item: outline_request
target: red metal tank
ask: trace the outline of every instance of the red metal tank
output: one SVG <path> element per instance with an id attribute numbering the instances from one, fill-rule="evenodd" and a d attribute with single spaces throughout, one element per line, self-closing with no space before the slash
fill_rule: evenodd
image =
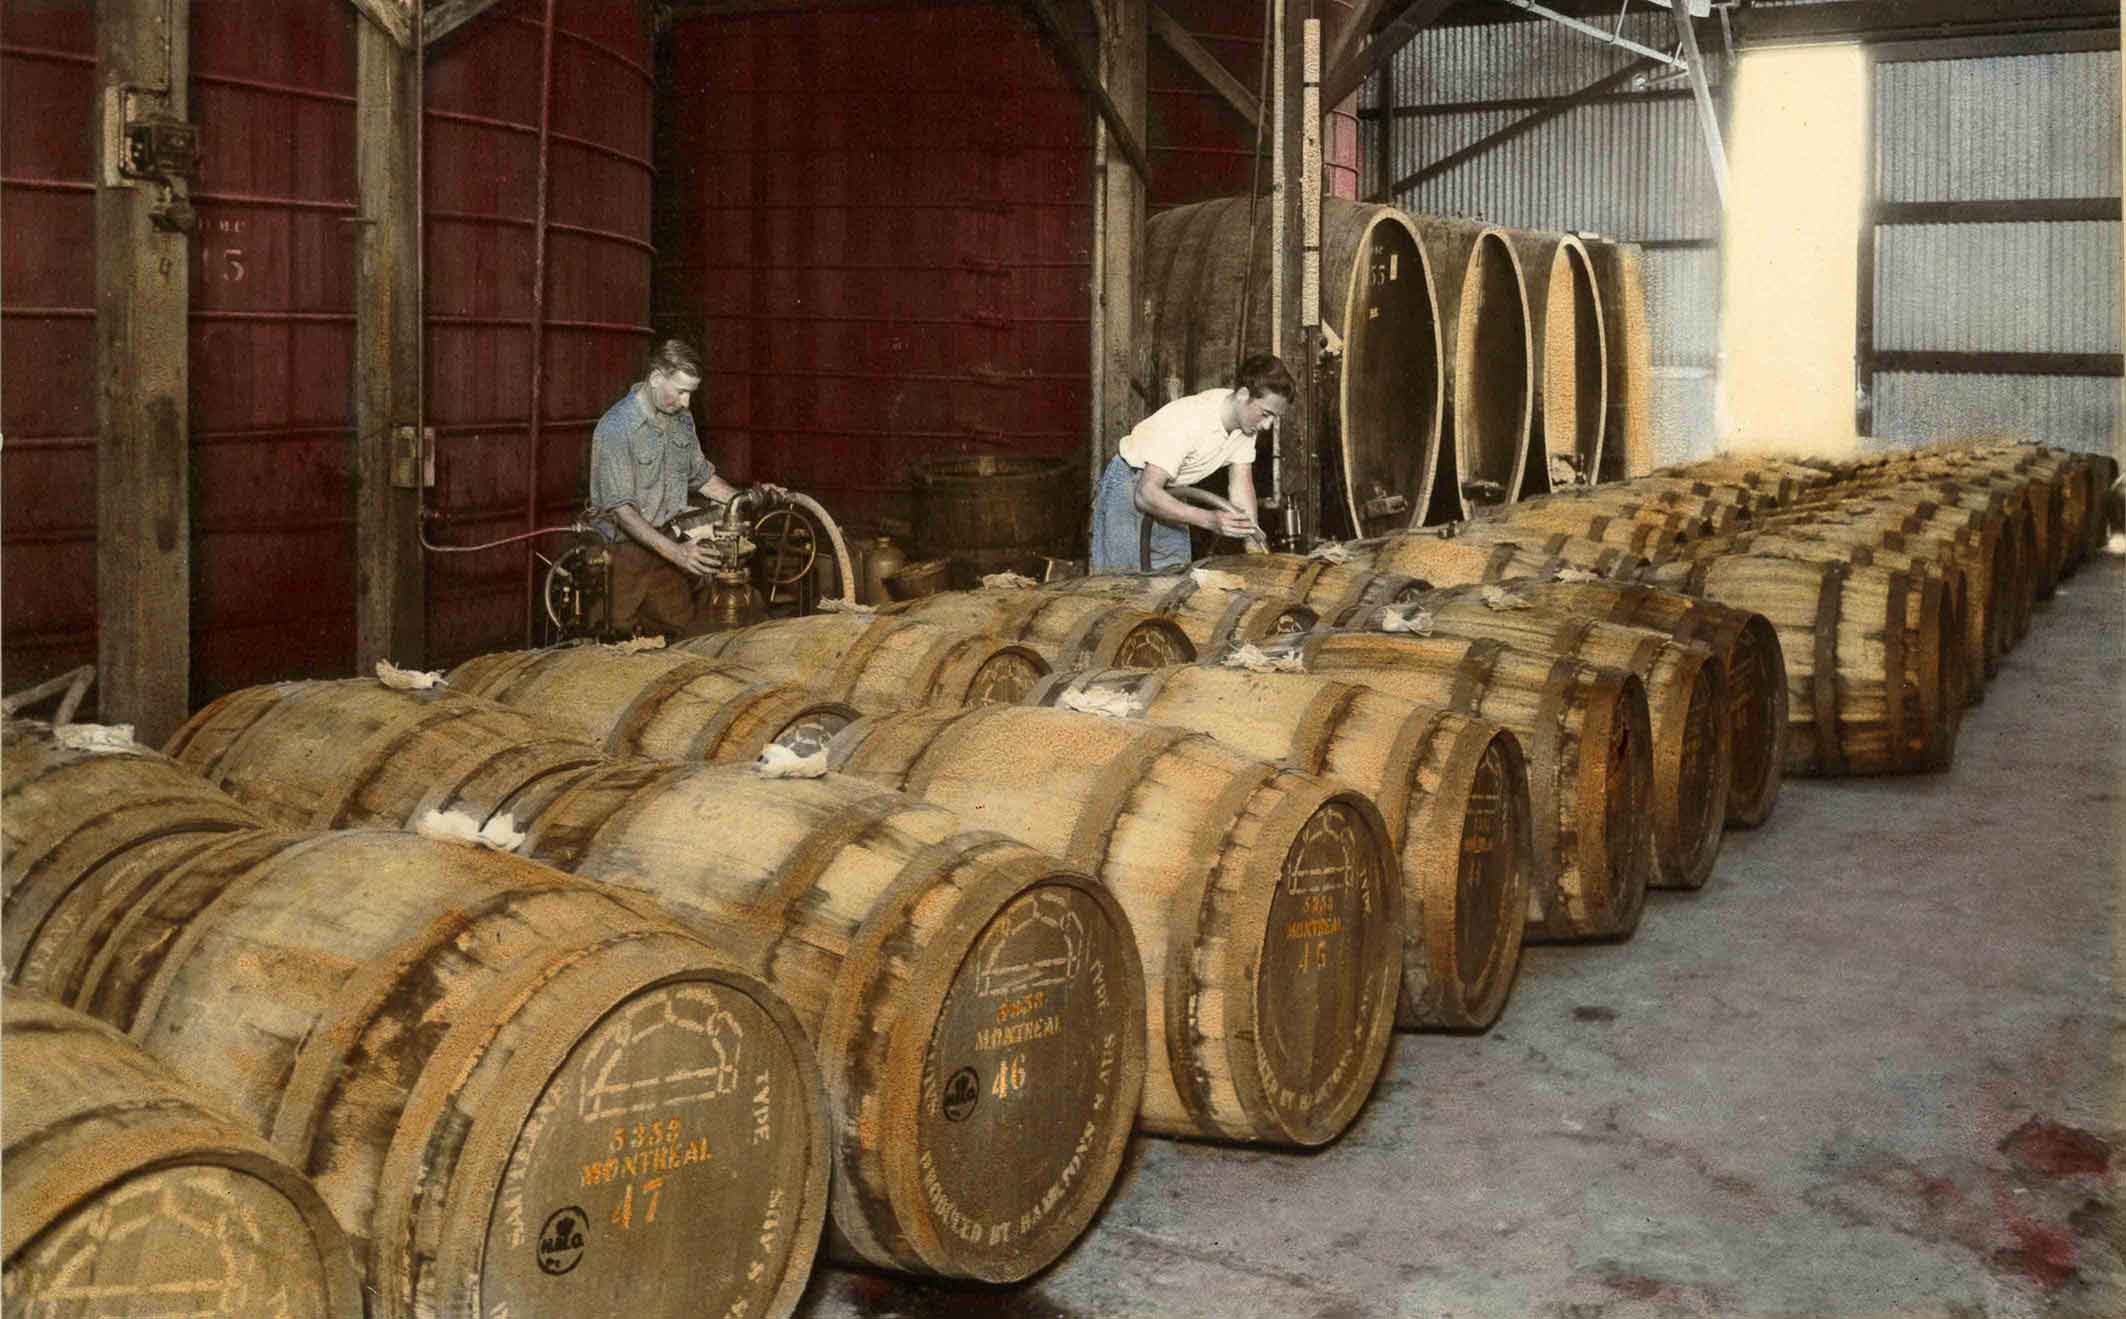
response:
<path id="1" fill-rule="evenodd" d="M 195 704 L 264 681 L 348 673 L 354 652 L 354 549 L 350 482 L 357 194 L 354 141 L 356 15 L 351 6 L 290 5 L 270 0 L 224 0 L 192 7 L 191 115 L 201 127 L 202 159 L 192 195 L 199 223 L 191 242 L 190 421 L 194 489 L 192 692 Z"/>
<path id="2" fill-rule="evenodd" d="M 949 6 L 856 12 L 681 16 L 671 30 L 672 122 L 661 153 L 673 211 L 659 235 L 664 258 L 660 304 L 674 320 L 701 326 L 710 373 L 696 407 L 710 457 L 737 480 L 767 479 L 813 494 L 846 524 L 910 516 L 909 465 L 953 453 L 1079 454 L 1089 405 L 1090 128 L 1086 107 L 1025 17 L 1002 6 Z"/>
<path id="3" fill-rule="evenodd" d="M 353 56 L 351 8 L 233 0 L 197 8 L 191 18 L 191 118 L 203 126 L 200 169 L 191 194 L 199 222 L 192 240 L 189 421 L 195 490 L 192 696 L 196 701 L 261 680 L 345 671 L 352 657 L 352 554 L 345 488 L 352 312 Z M 93 12 L 90 6 L 9 6 L 1 39 L 10 106 L 37 105 L 38 113 L 5 115 L 5 378 L 6 666 L 12 686 L 96 657 L 93 135 L 96 123 Z"/>
<path id="4" fill-rule="evenodd" d="M 0 86 L 5 86 L 7 110 L 0 115 L 0 293 L 0 473 L 0 581 L 1 670 L 11 691 L 96 659 L 95 282 L 92 112 L 95 101 L 94 24 L 89 7 L 9 4 L 0 7 Z M 17 106 L 36 106 L 37 113 L 15 113 Z"/>
<path id="5" fill-rule="evenodd" d="M 652 38 L 635 0 L 514 0 L 485 13 L 438 45 L 426 66 L 426 412 L 437 433 L 437 484 L 430 494 L 430 540 L 445 544 L 486 542 L 577 519 L 586 498 L 590 433 L 598 417 L 641 373 L 650 341 Z M 527 642 L 537 551 L 554 552 L 559 542 L 547 537 L 474 553 L 429 556 L 429 663 L 443 665 Z"/>

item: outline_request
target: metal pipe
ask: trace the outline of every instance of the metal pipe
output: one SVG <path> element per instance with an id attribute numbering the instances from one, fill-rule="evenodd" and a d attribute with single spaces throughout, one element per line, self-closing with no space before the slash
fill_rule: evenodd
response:
<path id="1" fill-rule="evenodd" d="M 744 530 L 738 514 L 741 507 L 756 507 L 765 501 L 765 496 L 755 489 L 747 488 L 736 492 L 725 506 L 721 528 L 725 533 L 735 535 Z"/>
<path id="2" fill-rule="evenodd" d="M 539 526 L 543 397 L 543 353 L 547 289 L 548 233 L 551 157 L 551 129 L 554 65 L 555 0 L 546 0 L 542 33 L 542 67 L 536 175 L 534 278 L 530 332 L 530 371 L 527 476 L 525 518 L 528 535 Z M 530 604 L 538 590 L 538 557 L 527 540 L 524 561 L 527 608 L 525 634 L 527 647 L 536 642 L 536 614 Z"/>
<path id="3" fill-rule="evenodd" d="M 1600 42 L 1633 52 L 1645 57 L 1676 68 L 1686 68 L 1684 61 L 1667 53 L 1641 44 L 1528 0 L 1498 0 L 1498 2 L 1526 11 L 1582 33 Z"/>

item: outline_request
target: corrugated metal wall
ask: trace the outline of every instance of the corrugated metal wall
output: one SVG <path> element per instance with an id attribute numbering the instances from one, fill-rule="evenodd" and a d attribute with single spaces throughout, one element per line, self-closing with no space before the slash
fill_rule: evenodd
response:
<path id="1" fill-rule="evenodd" d="M 1652 245 L 1647 254 L 1649 312 L 1655 333 L 1657 456 L 1665 460 L 1707 450 L 1711 442 L 1718 321 L 1720 213 L 1696 111 L 1682 82 L 1657 79 L 1649 89 L 1621 91 L 1581 106 L 1434 178 L 1397 190 L 1391 200 L 1405 209 L 1477 218 L 1520 227 L 1581 230 Z M 1369 194 L 1528 116 L 1542 99 L 1567 96 L 1629 65 L 1635 54 L 1550 22 L 1510 21 L 1429 29 L 1397 54 L 1391 74 L 1398 114 L 1389 150 L 1373 89 L 1361 130 Z M 1667 15 L 1634 14 L 1602 25 L 1624 37 L 1662 50 L 1674 47 L 1672 23 Z M 1495 109 L 1456 109 L 1476 102 L 1529 101 Z"/>
<path id="2" fill-rule="evenodd" d="M 1874 88 L 1880 199 L 1890 203 L 1973 202 L 2117 198 L 2121 190 L 2119 57 L 2116 50 L 1879 64 Z M 2120 353 L 2121 237 L 2119 221 L 2056 220 L 2000 223 L 1890 224 L 1877 229 L 1874 344 L 1879 352 Z M 1881 438 L 1905 442 L 2003 431 L 2077 449 L 2110 450 L 2120 414 L 2117 378 L 1897 371 L 1875 376 L 1873 430 Z"/>

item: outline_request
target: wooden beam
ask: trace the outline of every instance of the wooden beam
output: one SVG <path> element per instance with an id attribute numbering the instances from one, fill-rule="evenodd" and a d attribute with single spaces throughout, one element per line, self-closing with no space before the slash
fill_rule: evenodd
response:
<path id="1" fill-rule="evenodd" d="M 118 174 L 119 133 L 98 133 L 99 185 L 95 193 L 96 295 L 96 582 L 100 721 L 132 724 L 141 743 L 158 747 L 182 722 L 189 711 L 191 608 L 188 322 L 190 307 L 189 235 L 158 221 L 158 211 L 171 222 L 188 213 L 187 184 L 125 179 Z M 95 6 L 97 75 L 107 125 L 152 114 L 183 121 L 188 117 L 190 5 L 156 0 L 103 0 Z"/>
<path id="2" fill-rule="evenodd" d="M 437 0 L 424 6 L 420 21 L 422 46 L 426 48 L 449 36 L 497 4 L 500 0 Z"/>
<path id="3" fill-rule="evenodd" d="M 357 222 L 355 409 L 357 670 L 367 673 L 379 659 L 417 668 L 426 659 L 424 567 L 420 542 L 421 289 L 419 214 L 422 53 L 400 48 L 372 25 L 361 25 L 357 34 L 356 156 L 361 217 Z"/>
<path id="4" fill-rule="evenodd" d="M 1865 42 L 2025 33 L 2097 26 L 2118 29 L 2120 13 L 2116 0 L 2025 0 L 2008 6 L 1996 0 L 1833 0 L 1819 4 L 1745 7 L 1735 17 L 1739 43 L 1746 49 L 1766 44 L 1859 39 Z"/>
<path id="5" fill-rule="evenodd" d="M 411 49 L 414 44 L 414 26 L 418 20 L 414 11 L 418 0 L 350 0 L 354 7 L 363 18 L 390 37 L 402 49 Z"/>
<path id="6" fill-rule="evenodd" d="M 1139 137 L 1102 83 L 1094 66 L 1073 38 L 1051 0 L 1022 0 L 1023 6 L 1079 91 L 1093 101 L 1109 132 L 1142 178 L 1149 179 L 1150 165 Z"/>
<path id="7" fill-rule="evenodd" d="M 1552 102 L 1549 107 L 1515 122 L 1394 182 L 1372 199 L 1378 201 L 1391 200 L 1396 194 L 1455 168 L 1558 117 L 1583 104 L 1607 93 L 1653 65 L 1652 61 L 1641 58 L 1571 95 Z"/>
<path id="8" fill-rule="evenodd" d="M 1393 21 L 1375 35 L 1368 46 L 1349 55 L 1340 63 L 1329 63 L 1324 79 L 1322 102 L 1328 106 L 1339 105 L 1422 31 L 1434 25 L 1444 12 L 1453 6 L 1456 0 L 1414 0 Z"/>
<path id="9" fill-rule="evenodd" d="M 1141 329 L 1146 182 L 1144 174 L 1117 166 L 1114 145 L 1103 121 L 1096 132 L 1092 301 L 1091 316 L 1093 393 L 1089 452 L 1090 478 L 1095 485 L 1123 436 L 1147 413 L 1155 400 L 1142 396 L 1136 384 L 1145 375 Z M 1098 72 L 1128 126 L 1141 133 L 1147 117 L 1147 0 L 1097 0 L 1104 5 L 1106 17 Z"/>
<path id="10" fill-rule="evenodd" d="M 1345 64 L 1371 32 L 1383 9 L 1385 0 L 1357 0 L 1354 8 L 1349 12 L 1339 28 L 1334 39 L 1324 51 L 1322 68 L 1326 71 L 1334 70 Z"/>
<path id="11" fill-rule="evenodd" d="M 1273 265 L 1276 350 L 1294 375 L 1300 395 L 1277 426 L 1276 446 L 1282 457 L 1277 490 L 1289 549 L 1306 552 L 1321 526 L 1321 500 L 1316 458 L 1319 413 L 1325 404 L 1319 393 L 1319 315 L 1309 315 L 1304 303 L 1304 249 L 1309 190 L 1306 185 L 1305 20 L 1309 7 L 1304 0 L 1281 0 L 1275 7 L 1281 26 L 1273 36 L 1282 53 L 1282 65 L 1272 80 L 1280 84 L 1282 104 L 1276 126 L 1279 162 L 1274 197 L 1282 228 L 1274 227 Z M 1335 104 L 1317 92 L 1320 106 Z"/>
<path id="12" fill-rule="evenodd" d="M 1258 98 L 1171 15 L 1154 2 L 1148 6 L 1149 29 L 1160 39 L 1210 86 L 1253 128 L 1259 126 L 1261 110 Z"/>

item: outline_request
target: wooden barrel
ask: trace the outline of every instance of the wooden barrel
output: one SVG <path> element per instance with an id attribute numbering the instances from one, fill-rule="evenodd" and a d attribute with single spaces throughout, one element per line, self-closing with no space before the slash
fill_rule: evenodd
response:
<path id="1" fill-rule="evenodd" d="M 2009 475 L 1987 476 L 1960 470 L 1952 475 L 1929 475 L 1914 470 L 1897 479 L 1857 483 L 1847 493 L 1847 501 L 1857 497 L 1919 505 L 1924 508 L 1950 506 L 1985 512 L 2001 512 L 2018 525 L 2011 533 L 2021 544 L 2024 571 L 2030 581 L 2029 593 L 2034 600 L 2048 599 L 2057 582 L 2063 504 L 2060 489 L 2047 483 L 2030 483 Z"/>
<path id="2" fill-rule="evenodd" d="M 975 588 L 983 575 L 1005 571 L 1037 576 L 1042 557 L 1071 557 L 1083 534 L 1084 479 L 1082 466 L 1069 459 L 1006 453 L 928 458 L 911 466 L 910 479 L 914 498 L 917 557 L 948 560 L 951 585 L 958 590 Z"/>
<path id="3" fill-rule="evenodd" d="M 1259 674 L 1199 664 L 1157 670 L 1112 670 L 1045 681 L 1028 703 L 1072 708 L 1072 701 L 1093 695 L 1125 698 L 1128 718 L 1209 735 L 1240 752 L 1351 783 L 1379 804 L 1401 863 L 1405 921 L 1399 1026 L 1485 1027 L 1498 1017 L 1515 973 L 1526 921 L 1532 852 L 1526 766 L 1517 738 L 1496 724 L 1334 680 L 1298 674 Z"/>
<path id="4" fill-rule="evenodd" d="M 1784 763 L 1786 773 L 1822 776 L 1905 773 L 1942 766 L 1953 754 L 1950 653 L 1957 642 L 1946 634 L 1940 577 L 1785 558 L 1739 555 L 1657 565 L 1650 574 L 1653 583 L 1763 614 L 1779 632 L 1789 687 L 1789 731 Z"/>
<path id="5" fill-rule="evenodd" d="M 1145 985 L 1131 924 L 1113 895 L 1087 875 L 992 832 L 969 832 L 954 813 L 840 774 L 812 780 L 766 780 L 745 767 L 633 762 L 587 775 L 532 820 L 520 853 L 582 877 L 642 888 L 695 926 L 757 930 L 769 939 L 764 968 L 817 1045 L 834 1120 L 833 1239 L 840 1250 L 875 1267 L 1001 1282 L 1019 1280 L 1051 1264 L 1086 1228 L 1114 1180 L 1134 1123 L 1145 1072 Z"/>
<path id="6" fill-rule="evenodd" d="M 1699 889 L 1709 879 L 1720 850 L 1730 770 L 1725 673 L 1708 646 L 1676 640 L 1665 631 L 1609 622 L 1583 614 L 1543 607 L 1515 594 L 1513 607 L 1497 608 L 1481 599 L 1480 586 L 1430 592 L 1415 604 L 1393 611 L 1399 622 L 1415 614 L 1433 634 L 1495 641 L 1538 656 L 1571 658 L 1632 673 L 1644 684 L 1650 719 L 1653 887 Z M 1358 626 L 1379 627 L 1376 618 L 1359 621 Z"/>
<path id="7" fill-rule="evenodd" d="M 1095 598 L 1034 591 L 996 589 L 945 593 L 889 606 L 880 612 L 888 616 L 916 618 L 937 625 L 1021 642 L 1040 654 L 1055 671 L 1069 673 L 1104 667 L 1155 667 L 1194 660 L 1196 653 L 1185 632 L 1173 621 Z"/>
<path id="8" fill-rule="evenodd" d="M 718 659 L 807 686 L 863 714 L 885 713 L 921 705 L 964 706 L 1014 703 L 1051 671 L 1048 662 L 1029 646 L 909 618 L 883 618 L 843 613 L 829 613 L 767 622 L 747 628 L 693 638 L 675 647 L 683 653 Z"/>
<path id="9" fill-rule="evenodd" d="M 1663 557 L 1683 541 L 1707 534 L 1710 526 L 1661 509 L 1646 517 L 1639 514 L 1648 506 L 1636 504 L 1611 505 L 1567 497 L 1547 496 L 1510 505 L 1485 522 L 1526 538 L 1532 534 L 1563 535 L 1616 548 L 1644 559 Z"/>
<path id="10" fill-rule="evenodd" d="M 1743 522 L 1783 506 L 1777 491 L 1734 483 L 1648 475 L 1613 485 L 1600 486 L 1589 492 L 1589 497 L 1627 499 L 1664 504 L 1714 521 L 1716 532 L 1733 529 L 1733 523 Z"/>
<path id="11" fill-rule="evenodd" d="M 490 654 L 466 661 L 447 675 L 453 690 L 500 704 L 613 754 L 712 762 L 751 761 L 771 742 L 808 755 L 859 715 L 854 706 L 799 683 L 781 680 L 738 664 L 672 649 L 627 653 L 612 647 L 589 645 Z"/>
<path id="12" fill-rule="evenodd" d="M 806 1282 L 826 1207 L 827 1114 L 817 1065 L 793 1015 L 762 983 L 732 966 L 741 931 L 720 935 L 721 951 L 679 931 L 641 897 L 595 888 L 517 858 L 395 832 L 357 830 L 320 833 L 238 832 L 144 887 L 139 902 L 101 930 L 74 1005 L 125 1031 L 155 1059 L 203 1089 L 308 1175 L 353 1241 L 373 1316 L 597 1311 L 648 1275 L 663 1281 L 636 1298 L 655 1313 L 791 1313 Z"/>
<path id="13" fill-rule="evenodd" d="M 1192 573 L 1100 575 L 1067 579 L 1045 585 L 1042 590 L 1113 601 L 1169 619 L 1181 627 L 1199 654 L 1221 649 L 1231 642 L 1256 642 L 1271 636 L 1294 634 L 1312 629 L 1319 621 L 1314 609 L 1289 596 L 1259 591 L 1212 588 L 1200 585 Z"/>
<path id="14" fill-rule="evenodd" d="M 264 1144 L 106 1025 L 33 996 L 11 991 L 0 996 L 0 1074 L 6 1086 L 0 1128 L 5 1143 L 4 1290 L 8 1315 L 53 1317 L 146 1314 L 276 1315 L 362 1319 L 362 1297 L 347 1239 L 313 1186 Z"/>
<path id="15" fill-rule="evenodd" d="M 1642 487 L 1637 481 L 1613 485 L 1574 489 L 1531 504 L 1534 508 L 1551 507 L 1561 511 L 1578 511 L 1577 516 L 1591 518 L 1596 515 L 1647 523 L 1670 530 L 1679 542 L 1737 530 L 1749 521 L 1750 511 L 1735 503 L 1676 491 Z"/>
<path id="16" fill-rule="evenodd" d="M 1443 451 L 1451 443 L 1458 489 L 1435 493 L 1423 525 L 1466 518 L 1475 507 L 1506 503 L 1519 496 L 1528 460 L 1535 394 L 1533 321 L 1527 297 L 1521 259 L 1505 230 L 1458 219 L 1420 214 L 1410 216 L 1431 265 L 1437 296 L 1447 379 L 1443 417 Z"/>
<path id="17" fill-rule="evenodd" d="M 325 829 L 405 822 L 404 802 L 420 802 L 441 784 L 475 783 L 472 791 L 510 799 L 527 816 L 576 776 L 608 760 L 597 747 L 533 716 L 446 687 L 405 693 L 368 679 L 284 683 L 238 690 L 203 708 L 174 734 L 167 750 L 175 759 L 265 818 L 286 828 Z"/>
<path id="18" fill-rule="evenodd" d="M 1318 619 L 1328 619 L 1357 608 L 1405 602 L 1426 589 L 1425 584 L 1411 577 L 1375 571 L 1370 565 L 1371 550 L 1353 549 L 1350 558 L 1341 562 L 1307 556 L 1276 554 L 1217 556 L 1201 560 L 1196 566 L 1241 577 L 1257 592 L 1296 599 L 1314 611 Z"/>
<path id="19" fill-rule="evenodd" d="M 1953 690 L 1958 705 L 1976 704 L 1981 698 L 1986 675 L 1997 665 L 2001 612 L 1988 606 L 1992 585 L 1981 568 L 1922 538 L 1911 544 L 1901 533 L 1886 531 L 1874 534 L 1823 534 L 1823 525 L 1800 524 L 1700 543 L 1687 558 L 1698 559 L 1736 554 L 1783 557 L 1934 574 L 1945 579 L 1944 604 L 1959 622 L 1951 630 L 1957 642 Z"/>
<path id="20" fill-rule="evenodd" d="M 1630 580 L 1642 570 L 1644 561 L 1621 550 L 1557 533 L 1521 532 L 1479 523 L 1464 523 L 1450 537 L 1416 534 L 1388 538 L 1380 543 L 1371 562 L 1377 570 L 1417 578 L 1433 588 L 1490 583 L 1525 577 L 1551 578 L 1563 569 L 1576 568 L 1605 577 Z"/>
<path id="21" fill-rule="evenodd" d="M 1927 556 L 1941 572 L 1959 571 L 1964 575 L 1979 645 L 1983 647 L 1982 674 L 1990 677 L 2028 619 L 2034 598 L 2034 584 L 2021 568 L 2029 547 L 2027 518 L 2004 522 L 1991 513 L 1893 501 L 1881 506 L 1852 502 L 1796 510 L 1763 523 L 1764 533 L 1788 540 L 1800 538 L 1862 548 Z"/>
<path id="22" fill-rule="evenodd" d="M 1511 590 L 1541 606 L 1583 614 L 1613 622 L 1660 630 L 1680 641 L 1707 645 L 1722 664 L 1728 693 L 1729 781 L 1725 818 L 1729 825 L 1754 828 L 1770 817 L 1781 782 L 1789 696 L 1778 633 L 1762 615 L 1675 592 L 1626 583 L 1528 580 L 1514 583 Z"/>
<path id="23" fill-rule="evenodd" d="M 56 928 L 43 938 L 48 923 L 68 924 L 97 909 L 125 910 L 140 882 L 237 832 L 264 827 L 265 821 L 183 767 L 146 748 L 112 752 L 60 745 L 49 725 L 10 719 L 0 731 L 0 960 L 13 978 L 58 985 L 54 995 L 62 996 L 71 973 L 47 962 L 66 944 L 68 931 Z"/>
<path id="24" fill-rule="evenodd" d="M 1837 478 L 1822 468 L 1772 457 L 1728 453 L 1658 469 L 1652 475 L 1696 481 L 1736 484 L 1770 493 L 1782 505 L 1793 502 L 1806 491 L 1835 484 Z"/>
<path id="25" fill-rule="evenodd" d="M 1528 764 L 1535 866 L 1531 877 L 1528 940 L 1561 940 L 1627 936 L 1637 925 L 1652 864 L 1647 822 L 1650 818 L 1651 732 L 1644 685 L 1627 672 L 1517 651 L 1496 641 L 1355 632 L 1318 632 L 1274 644 L 1277 655 L 1296 658 L 1306 671 L 1360 684 L 1422 704 L 1438 705 L 1498 723 L 1518 737 Z"/>
<path id="26" fill-rule="evenodd" d="M 1134 1115 L 1143 1069 L 1144 989 L 1128 919 L 1091 880 L 998 835 L 968 833 L 955 815 L 851 779 L 765 780 L 746 767 L 607 760 L 529 793 L 507 779 L 466 768 L 511 763 L 513 734 L 501 724 L 429 775 L 405 775 L 393 796 L 363 795 L 367 815 L 344 823 L 407 829 L 442 811 L 483 827 L 500 820 L 524 838 L 515 850 L 555 868 L 641 891 L 692 930 L 744 932 L 759 945 L 746 963 L 788 1002 L 818 1048 L 834 1122 L 836 1238 L 857 1258 L 880 1267 L 1006 1282 L 1039 1270 L 1073 1242 L 1103 1198 Z M 379 702 L 334 683 L 304 707 L 314 737 L 372 718 Z M 1070 973 L 1008 972 L 1025 948 L 1011 929 L 1072 929 Z M 1040 1078 L 1041 1121 L 1026 1126 L 1025 1105 L 982 1104 L 1003 1065 L 1010 1099 L 1023 1062 Z M 267 779 L 280 751 L 252 741 L 247 764 L 227 767 L 243 785 Z M 388 754 L 418 762 L 421 746 L 402 742 Z M 1024 1177 L 997 1177 L 1000 1162 L 1013 1162 Z M 416 695 L 386 692 L 409 709 L 419 709 Z M 967 1094 L 970 1067 L 983 1089 Z"/>
<path id="27" fill-rule="evenodd" d="M 1391 1038 L 1400 980 L 1403 900 L 1385 824 L 1371 800 L 1333 782 L 1242 755 L 1198 733 L 1059 711 L 995 706 L 967 712 L 915 711 L 861 722 L 835 741 L 832 765 L 962 813 L 1094 873 L 1114 891 L 1131 917 L 1144 958 L 1150 1048 L 1140 1126 L 1161 1134 L 1295 1146 L 1323 1145 L 1344 1129 L 1370 1092 Z"/>

